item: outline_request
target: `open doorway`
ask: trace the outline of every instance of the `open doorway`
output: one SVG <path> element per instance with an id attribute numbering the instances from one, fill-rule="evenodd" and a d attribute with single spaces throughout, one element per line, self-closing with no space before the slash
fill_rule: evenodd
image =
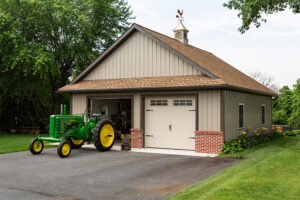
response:
<path id="1" fill-rule="evenodd" d="M 88 108 L 89 112 L 91 115 L 96 114 L 101 114 L 104 118 L 112 121 L 114 126 L 116 130 L 116 135 L 117 139 L 121 139 L 121 134 L 130 134 L 130 130 L 132 127 L 132 100 L 130 99 L 113 99 L 89 98 L 88 101 Z"/>

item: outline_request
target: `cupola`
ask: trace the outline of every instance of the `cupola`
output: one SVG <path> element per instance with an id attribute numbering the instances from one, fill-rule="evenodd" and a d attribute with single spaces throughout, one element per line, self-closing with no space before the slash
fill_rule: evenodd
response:
<path id="1" fill-rule="evenodd" d="M 176 18 L 178 18 L 179 22 L 177 26 L 173 29 L 175 39 L 185 44 L 188 44 L 188 34 L 189 30 L 184 26 L 183 21 L 184 21 L 182 16 L 183 14 L 183 10 L 179 10 L 177 11 L 178 15 L 176 15 Z"/>

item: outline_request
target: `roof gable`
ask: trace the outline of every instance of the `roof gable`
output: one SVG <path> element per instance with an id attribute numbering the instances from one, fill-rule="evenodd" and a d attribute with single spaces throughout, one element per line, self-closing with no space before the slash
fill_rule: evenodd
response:
<path id="1" fill-rule="evenodd" d="M 128 38 L 106 58 L 99 63 L 94 69 L 87 74 L 82 80 L 98 80 L 113 79 L 134 78 L 151 77 L 174 76 L 203 75 L 203 73 L 196 67 L 186 61 L 145 34 L 138 31 L 136 31 Z"/>
<path id="2" fill-rule="evenodd" d="M 93 71 L 96 67 L 113 53 L 131 37 L 138 31 L 140 33 L 148 37 L 163 47 L 179 58 L 183 60 L 189 65 L 191 66 L 201 73 L 197 73 L 187 74 L 185 75 L 189 75 L 204 74 L 211 78 L 217 78 L 216 76 L 200 66 L 196 63 L 187 57 L 181 54 L 180 53 L 164 43 L 157 38 L 150 34 L 142 28 L 142 26 L 135 24 L 133 24 L 128 30 L 117 39 L 113 45 L 112 45 L 105 51 L 94 61 L 84 70 L 74 79 L 72 80 L 70 84 L 73 84 L 84 79 L 89 73 Z M 182 74 L 177 74 L 177 75 L 181 75 Z M 127 77 L 122 77 L 125 78 L 129 78 Z"/>

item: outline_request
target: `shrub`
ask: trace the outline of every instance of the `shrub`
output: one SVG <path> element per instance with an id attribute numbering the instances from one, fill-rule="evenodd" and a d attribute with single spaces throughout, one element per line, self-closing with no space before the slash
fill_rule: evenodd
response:
<path id="1" fill-rule="evenodd" d="M 296 130 L 293 130 L 294 133 L 298 135 L 300 135 L 300 129 Z"/>
<path id="2" fill-rule="evenodd" d="M 297 134 L 293 131 L 286 131 L 285 133 L 284 131 L 284 136 L 297 136 Z"/>
<path id="3" fill-rule="evenodd" d="M 268 129 L 264 127 L 260 128 L 254 130 L 252 135 L 250 135 L 250 130 L 248 126 L 245 130 L 241 131 L 241 135 L 238 136 L 238 138 L 232 140 L 224 143 L 223 145 L 222 152 L 226 154 L 227 153 L 231 153 L 240 152 L 244 150 L 244 149 L 248 149 L 252 147 L 268 141 L 282 137 L 283 135 L 275 130 L 276 129 L 272 129 L 271 132 L 268 132 Z"/>
<path id="4" fill-rule="evenodd" d="M 234 140 L 233 140 L 229 142 L 224 143 L 223 145 L 222 152 L 225 153 L 231 153 L 243 151 L 243 148 L 240 142 L 239 143 L 237 139 L 236 139 Z"/>

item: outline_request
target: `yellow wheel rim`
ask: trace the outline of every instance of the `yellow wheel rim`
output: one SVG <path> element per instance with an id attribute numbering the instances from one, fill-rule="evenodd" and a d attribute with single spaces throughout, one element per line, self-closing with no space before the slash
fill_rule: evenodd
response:
<path id="1" fill-rule="evenodd" d="M 33 145 L 33 150 L 36 152 L 38 152 L 42 150 L 42 142 L 39 142 L 39 147 L 38 145 L 38 141 L 35 141 Z"/>
<path id="2" fill-rule="evenodd" d="M 73 144 L 78 145 L 83 144 L 81 143 L 85 140 L 76 140 L 72 138 L 71 139 L 71 140 Z"/>
<path id="3" fill-rule="evenodd" d="M 110 147 L 112 144 L 114 140 L 114 131 L 113 127 L 109 124 L 105 124 L 102 128 L 100 134 L 100 141 L 103 147 Z"/>
<path id="4" fill-rule="evenodd" d="M 71 148 L 69 144 L 65 144 L 62 146 L 62 150 L 61 151 L 64 156 L 68 155 L 70 152 Z"/>

